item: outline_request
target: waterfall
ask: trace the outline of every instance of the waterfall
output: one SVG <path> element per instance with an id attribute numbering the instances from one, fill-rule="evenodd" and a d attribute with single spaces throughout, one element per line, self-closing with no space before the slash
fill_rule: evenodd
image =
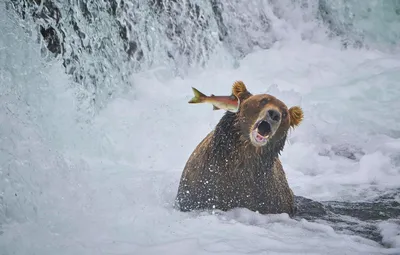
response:
<path id="1" fill-rule="evenodd" d="M 397 210 L 400 177 L 399 130 L 400 117 L 395 114 L 399 106 L 399 70 L 400 8 L 399 1 L 258 0 L 254 1 L 176 0 L 0 0 L 0 13 L 0 83 L 0 250 L 6 254 L 114 254 L 205 253 L 276 252 L 350 254 L 399 252 Z M 368 220 L 344 217 L 314 222 L 288 218 L 283 215 L 267 216 L 240 209 L 226 213 L 183 214 L 173 210 L 172 205 L 182 169 L 192 150 L 216 124 L 223 113 L 205 105 L 188 105 L 192 86 L 207 94 L 227 94 L 233 81 L 241 79 L 256 93 L 272 93 L 290 106 L 300 104 L 306 115 L 304 124 L 291 132 L 281 160 L 294 193 L 320 201 L 329 200 L 349 203 L 345 209 L 355 208 L 353 202 L 376 202 L 381 211 Z M 350 235 L 355 233 L 372 240 Z"/>

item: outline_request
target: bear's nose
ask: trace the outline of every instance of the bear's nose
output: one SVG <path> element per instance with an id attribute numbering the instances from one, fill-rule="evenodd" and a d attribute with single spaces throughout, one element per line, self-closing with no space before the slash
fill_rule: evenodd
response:
<path id="1" fill-rule="evenodd" d="M 272 121 L 276 122 L 280 121 L 281 116 L 279 112 L 276 110 L 270 109 L 272 110 L 268 110 L 268 114 Z"/>

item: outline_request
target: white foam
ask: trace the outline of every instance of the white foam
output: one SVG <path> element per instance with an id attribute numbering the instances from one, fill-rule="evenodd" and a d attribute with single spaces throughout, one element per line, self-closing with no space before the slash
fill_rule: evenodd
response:
<path id="1" fill-rule="evenodd" d="M 381 234 L 383 238 L 382 241 L 387 245 L 393 247 L 400 247 L 400 226 L 398 220 L 397 222 L 393 220 L 389 220 L 387 221 L 381 222 L 379 225 L 380 231 L 381 229 Z"/>

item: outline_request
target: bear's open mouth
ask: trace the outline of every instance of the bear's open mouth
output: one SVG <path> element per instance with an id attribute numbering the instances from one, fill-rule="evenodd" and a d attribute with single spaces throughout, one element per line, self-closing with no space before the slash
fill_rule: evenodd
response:
<path id="1" fill-rule="evenodd" d="M 251 135 L 252 140 L 258 145 L 262 145 L 266 144 L 268 139 L 270 136 L 272 132 L 272 129 L 271 124 L 264 120 L 261 120 L 255 124 Z"/>
<path id="2" fill-rule="evenodd" d="M 257 129 L 258 135 L 263 136 L 261 137 L 266 137 L 271 131 L 271 125 L 266 121 L 262 121 L 258 123 Z"/>

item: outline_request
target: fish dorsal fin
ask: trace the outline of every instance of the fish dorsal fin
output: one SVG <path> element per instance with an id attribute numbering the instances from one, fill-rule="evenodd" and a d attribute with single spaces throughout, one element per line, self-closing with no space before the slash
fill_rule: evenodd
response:
<path id="1" fill-rule="evenodd" d="M 210 97 L 214 97 L 216 95 L 212 94 L 211 93 Z"/>
<path id="2" fill-rule="evenodd" d="M 242 81 L 235 81 L 232 87 L 232 94 L 237 97 L 240 101 L 242 101 L 246 99 L 252 95 L 247 89 L 245 85 Z"/>

